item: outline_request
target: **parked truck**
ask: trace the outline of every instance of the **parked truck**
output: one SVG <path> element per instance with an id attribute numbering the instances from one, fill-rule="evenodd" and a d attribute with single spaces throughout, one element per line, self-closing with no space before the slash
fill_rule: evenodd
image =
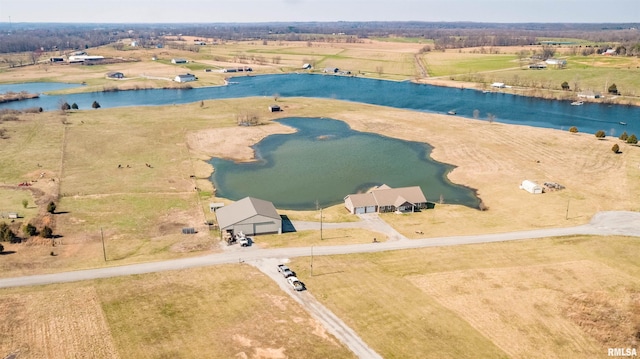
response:
<path id="1" fill-rule="evenodd" d="M 299 291 L 301 291 L 305 289 L 305 287 L 304 285 L 297 277 L 293 276 L 289 276 L 287 279 L 288 283 L 292 286 L 294 290 Z"/>
<path id="2" fill-rule="evenodd" d="M 279 264 L 278 267 L 278 271 L 286 278 L 295 276 L 295 274 L 290 268 L 283 264 Z"/>

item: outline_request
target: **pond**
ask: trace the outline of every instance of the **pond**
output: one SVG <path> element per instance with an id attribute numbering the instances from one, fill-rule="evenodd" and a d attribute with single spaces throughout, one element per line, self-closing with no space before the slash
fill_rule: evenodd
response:
<path id="1" fill-rule="evenodd" d="M 270 135 L 255 145 L 256 161 L 239 163 L 214 157 L 210 162 L 216 170 L 211 178 L 216 186 L 218 196 L 235 200 L 250 196 L 272 201 L 276 207 L 284 209 L 309 210 L 341 203 L 346 195 L 364 191 L 376 185 L 386 184 L 392 187 L 420 186 L 429 201 L 436 202 L 442 197 L 446 203 L 463 205 L 477 208 L 479 202 L 472 189 L 453 184 L 445 177 L 454 167 L 430 159 L 431 147 L 423 143 L 404 141 L 374 134 L 355 131 L 342 121 L 323 118 L 285 118 L 277 121 L 298 130 L 292 134 Z"/>

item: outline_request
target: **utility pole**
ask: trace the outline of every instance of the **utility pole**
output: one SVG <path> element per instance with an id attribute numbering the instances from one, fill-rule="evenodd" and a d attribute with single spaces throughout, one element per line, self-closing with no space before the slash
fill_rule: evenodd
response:
<path id="1" fill-rule="evenodd" d="M 313 276 L 313 246 L 311 246 L 311 258 L 310 271 L 310 275 Z"/>
<path id="2" fill-rule="evenodd" d="M 568 215 L 569 209 L 570 199 L 568 199 L 566 211 L 565 219 L 568 220 Z"/>
<path id="3" fill-rule="evenodd" d="M 104 240 L 103 230 L 101 226 L 101 234 L 102 244 L 104 260 L 106 263 L 107 259 L 106 254 L 106 250 Z"/>
<path id="4" fill-rule="evenodd" d="M 323 224 L 322 208 L 320 208 L 320 239 L 323 240 L 322 230 Z"/>

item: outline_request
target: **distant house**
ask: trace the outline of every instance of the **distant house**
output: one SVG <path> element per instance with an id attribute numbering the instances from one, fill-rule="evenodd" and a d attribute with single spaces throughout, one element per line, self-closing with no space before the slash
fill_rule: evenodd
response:
<path id="1" fill-rule="evenodd" d="M 567 61 L 563 59 L 560 59 L 550 58 L 546 60 L 545 61 L 545 62 L 547 65 L 559 67 L 564 67 L 567 65 Z"/>
<path id="2" fill-rule="evenodd" d="M 245 72 L 252 72 L 252 68 L 250 67 L 240 67 L 238 68 L 227 68 L 222 70 L 222 72 L 226 73 Z"/>
<path id="3" fill-rule="evenodd" d="M 350 213 L 355 214 L 393 212 L 414 212 L 417 210 L 427 208 L 427 201 L 422 191 L 419 186 L 392 188 L 386 185 L 382 185 L 372 189 L 368 193 L 350 194 L 344 198 L 344 205 Z"/>
<path id="4" fill-rule="evenodd" d="M 136 41 L 132 41 L 130 45 L 132 47 L 136 47 L 138 46 L 138 42 Z"/>
<path id="5" fill-rule="evenodd" d="M 178 58 L 174 58 L 170 61 L 174 64 L 182 64 L 187 63 L 187 60 L 186 59 Z"/>
<path id="6" fill-rule="evenodd" d="M 303 64 L 302 69 L 311 69 L 312 67 L 312 65 L 308 63 L 304 63 L 306 64 Z"/>
<path id="7" fill-rule="evenodd" d="M 219 226 L 221 232 L 233 235 L 241 232 L 247 235 L 274 233 L 282 234 L 282 220 L 276 209 L 272 203 L 267 201 L 251 197 L 246 197 L 236 202 L 216 209 L 216 215 Z"/>
<path id="8" fill-rule="evenodd" d="M 269 111 L 272 112 L 277 112 L 281 111 L 281 109 L 279 105 L 273 105 L 269 106 Z"/>
<path id="9" fill-rule="evenodd" d="M 71 63 L 82 63 L 96 61 L 104 60 L 104 56 L 100 56 L 80 55 L 73 55 L 68 57 L 68 62 Z"/>
<path id="10" fill-rule="evenodd" d="M 579 93 L 577 96 L 580 98 L 597 99 L 602 97 L 602 94 L 599 92 L 588 90 L 589 91 L 584 91 Z"/>
<path id="11" fill-rule="evenodd" d="M 110 79 L 122 79 L 125 77 L 123 73 L 121 72 L 110 72 L 106 74 L 106 77 Z"/>
<path id="12" fill-rule="evenodd" d="M 613 55 L 617 55 L 617 53 L 615 49 L 607 49 L 606 51 L 602 52 L 602 55 L 612 56 Z"/>
<path id="13" fill-rule="evenodd" d="M 192 74 L 187 73 L 185 74 L 181 74 L 176 76 L 174 79 L 175 82 L 187 82 L 196 81 L 197 79 L 197 77 L 196 76 Z"/>
<path id="14" fill-rule="evenodd" d="M 64 58 L 62 57 L 51 57 L 50 60 L 50 62 L 54 63 L 59 62 L 64 62 Z"/>
<path id="15" fill-rule="evenodd" d="M 500 82 L 496 82 L 491 84 L 491 87 L 500 88 L 504 88 L 507 86 L 504 83 Z"/>

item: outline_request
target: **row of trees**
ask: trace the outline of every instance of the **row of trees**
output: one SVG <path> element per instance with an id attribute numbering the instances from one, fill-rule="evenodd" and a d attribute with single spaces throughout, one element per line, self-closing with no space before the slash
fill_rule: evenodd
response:
<path id="1" fill-rule="evenodd" d="M 298 23 L 262 23 L 230 24 L 226 23 L 198 24 L 101 24 L 99 28 L 92 24 L 0 24 L 0 53 L 17 53 L 32 52 L 37 59 L 39 52 L 76 50 L 116 43 L 121 39 L 135 38 L 142 47 L 155 46 L 163 36 L 177 34 L 224 40 L 275 40 L 334 42 L 360 42 L 366 38 L 393 36 L 434 39 L 436 49 L 488 46 L 507 46 L 537 44 L 539 38 L 557 37 L 576 38 L 593 42 L 623 44 L 625 54 L 640 54 L 640 35 L 633 24 L 617 24 L 609 26 L 605 24 L 524 24 L 450 22 L 415 22 L 320 22 Z"/>
<path id="2" fill-rule="evenodd" d="M 43 226 L 41 230 L 37 230 L 39 229 L 31 223 L 27 223 L 22 229 L 24 236 L 29 237 L 36 236 L 40 236 L 44 238 L 52 238 L 54 237 L 52 228 L 48 226 Z M 11 229 L 11 226 L 4 222 L 0 222 L 0 242 L 6 242 L 15 243 L 16 241 L 20 241 L 20 239 L 16 233 Z M 47 212 L 54 214 L 57 207 L 55 202 L 51 201 L 47 206 Z M 4 246 L 0 243 L 0 253 L 4 251 Z M 24 200 L 23 205 L 24 207 Z"/>

